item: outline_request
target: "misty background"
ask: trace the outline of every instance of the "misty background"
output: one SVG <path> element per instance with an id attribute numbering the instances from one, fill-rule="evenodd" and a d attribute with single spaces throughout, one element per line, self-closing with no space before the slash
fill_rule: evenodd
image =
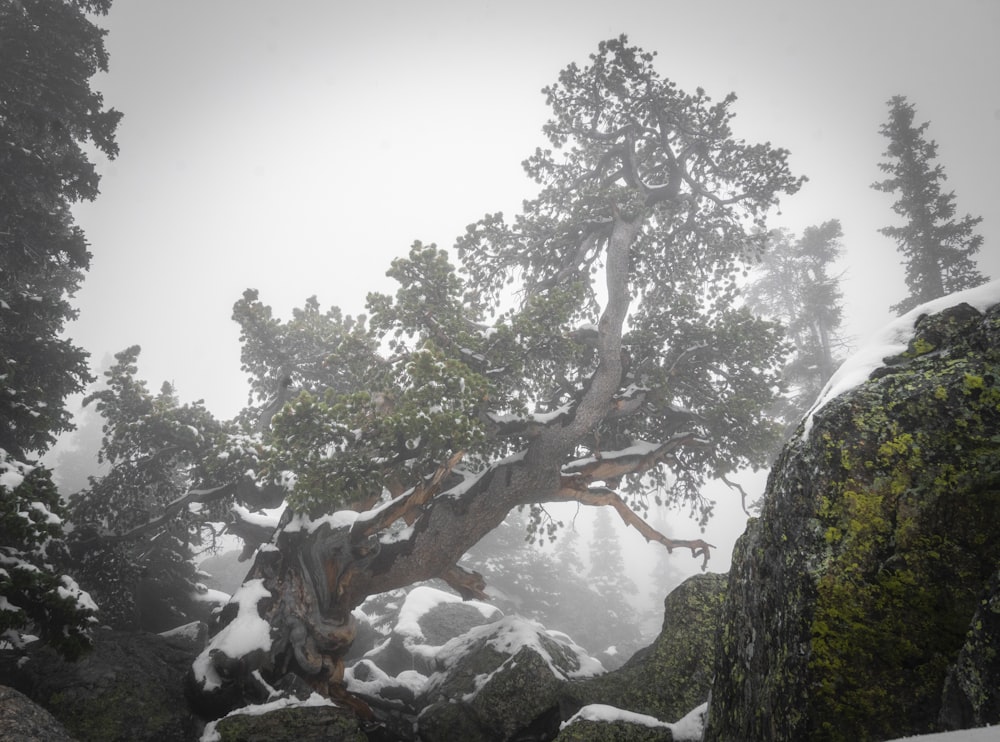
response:
<path id="1" fill-rule="evenodd" d="M 769 223 L 796 232 L 834 218 L 842 223 L 841 287 L 844 293 L 844 333 L 857 346 L 892 317 L 888 308 L 907 293 L 895 244 L 876 230 L 900 222 L 891 210 L 893 196 L 872 190 L 887 143 L 879 133 L 891 95 L 905 95 L 935 142 L 960 214 L 982 216 L 979 268 L 987 276 L 1000 277 L 997 164 L 1000 160 L 1000 4 L 989 0 L 890 0 L 828 4 L 793 2 L 523 2 L 337 3 L 293 0 L 278 5 L 250 0 L 131 0 L 117 3 L 99 25 L 107 28 L 111 69 L 92 83 L 124 115 L 116 136 L 122 153 L 113 162 L 94 157 L 102 177 L 100 198 L 73 208 L 95 257 L 75 302 L 81 313 L 66 334 L 91 353 L 93 371 L 102 372 L 115 352 L 140 343 L 140 374 L 154 388 L 170 380 L 183 401 L 199 399 L 219 418 L 233 417 L 248 401 L 231 306 L 249 286 L 284 319 L 310 295 L 354 315 L 363 312 L 366 293 L 391 289 L 384 270 L 417 239 L 445 247 L 486 211 L 513 213 L 535 190 L 519 165 L 540 144 L 547 112 L 541 91 L 570 60 L 582 64 L 600 40 L 627 33 L 632 42 L 658 54 L 657 69 L 687 91 L 701 86 L 716 100 L 736 91 L 734 135 L 788 148 L 792 170 L 810 180 Z M 656 573 L 663 549 L 615 522 L 638 610 L 656 608 L 668 589 L 701 566 L 679 551 Z M 100 422 L 92 412 L 79 416 L 81 427 L 47 457 L 69 493 L 86 480 L 88 453 L 99 446 Z M 738 494 L 722 486 L 708 494 L 720 502 L 703 538 L 717 546 L 708 569 L 724 572 L 745 519 Z M 592 514 L 568 507 L 556 513 L 578 537 L 576 551 L 586 569 L 597 522 Z M 672 538 L 696 538 L 699 526 L 679 511 L 652 518 Z M 755 497 L 763 490 L 765 473 L 747 473 L 739 482 Z"/>

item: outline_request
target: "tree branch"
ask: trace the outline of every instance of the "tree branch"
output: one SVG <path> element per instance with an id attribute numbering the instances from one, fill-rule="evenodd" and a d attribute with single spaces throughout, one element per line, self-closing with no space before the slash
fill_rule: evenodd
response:
<path id="1" fill-rule="evenodd" d="M 182 509 L 188 505 L 195 502 L 202 503 L 213 502 L 233 495 L 236 490 L 236 485 L 232 483 L 212 488 L 191 490 L 167 504 L 160 515 L 123 533 L 102 535 L 80 542 L 82 546 L 98 542 L 116 543 L 134 539 L 166 524 Z"/>
<path id="2" fill-rule="evenodd" d="M 350 539 L 351 543 L 358 543 L 369 538 L 401 518 L 405 519 L 407 523 L 412 523 L 418 516 L 418 510 L 428 503 L 434 495 L 438 494 L 442 483 L 464 456 L 464 451 L 457 451 L 446 463 L 441 465 L 430 479 L 426 480 L 381 508 L 363 517 L 359 517 L 352 527 Z"/>
<path id="3" fill-rule="evenodd" d="M 607 487 L 570 490 L 572 496 L 567 498 L 588 506 L 611 506 L 627 525 L 635 528 L 649 542 L 657 542 L 663 544 L 671 554 L 674 548 L 689 548 L 694 558 L 703 557 L 702 570 L 706 569 L 710 556 L 710 550 L 715 547 L 701 539 L 687 540 L 670 539 L 656 530 L 634 512 L 617 493 Z"/>

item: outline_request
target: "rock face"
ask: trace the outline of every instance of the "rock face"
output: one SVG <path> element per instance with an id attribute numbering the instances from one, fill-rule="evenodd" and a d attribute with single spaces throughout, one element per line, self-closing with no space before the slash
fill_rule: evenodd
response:
<path id="1" fill-rule="evenodd" d="M 860 386 L 829 401 L 787 446 L 773 468 L 761 516 L 751 523 L 736 547 L 723 615 L 706 740 L 879 740 L 964 725 L 1000 722 L 997 647 L 999 599 L 995 576 L 1000 559 L 1000 306 L 984 312 L 963 304 L 920 319 L 906 351 L 888 360 Z"/>
<path id="2" fill-rule="evenodd" d="M 365 654 L 364 658 L 372 662 L 389 675 L 396 676 L 405 671 L 415 671 L 424 675 L 430 675 L 435 671 L 434 659 L 440 648 L 450 640 L 475 627 L 497 620 L 501 617 L 500 611 L 491 605 L 475 601 L 463 602 L 455 596 L 429 587 L 420 586 L 414 589 L 406 598 L 400 620 L 386 641 Z M 411 604 L 434 599 L 436 603 L 429 610 L 416 612 L 412 618 L 407 616 Z M 448 598 L 447 602 L 441 600 L 441 596 Z"/>
<path id="3" fill-rule="evenodd" d="M 79 742 L 186 742 L 197 738 L 197 722 L 188 707 L 183 690 L 183 676 L 200 648 L 196 640 L 181 636 L 168 638 L 152 634 L 101 631 L 96 633 L 94 649 L 76 663 L 66 662 L 45 646 L 31 647 L 25 662 L 17 662 L 16 655 L 0 658 L 0 682 L 14 687 L 51 712 Z"/>
<path id="4" fill-rule="evenodd" d="M 560 733 L 554 742 L 674 742 L 675 738 L 670 730 L 665 728 L 652 728 L 639 724 L 622 721 L 583 721 L 572 724 Z"/>
<path id="5" fill-rule="evenodd" d="M 296 742 L 368 742 L 368 737 L 362 730 L 358 719 L 351 711 L 328 706 L 277 709 L 261 715 L 234 714 L 219 721 L 216 727 L 220 742 L 279 742 L 284 739 Z"/>
<path id="6" fill-rule="evenodd" d="M 957 660 L 950 668 L 944 687 L 943 704 L 939 720 L 945 729 L 955 729 L 995 725 L 1000 717 L 1000 570 L 994 578 L 986 596 L 981 602 L 971 622 L 971 627 Z"/>
<path id="7" fill-rule="evenodd" d="M 501 742 L 534 728 L 543 739 L 553 737 L 560 721 L 558 696 L 568 679 L 592 674 L 603 670 L 599 663 L 584 656 L 582 650 L 557 634 L 547 632 L 538 624 L 514 616 L 472 630 L 447 644 L 439 656 L 439 672 L 431 677 L 420 701 L 423 709 L 417 722 L 422 742 L 449 742 L 460 739 L 470 742 Z"/>
<path id="8" fill-rule="evenodd" d="M 68 734 L 63 726 L 47 711 L 16 690 L 5 686 L 0 686 L 0 738 L 14 742 L 75 742 Z"/>
<path id="9" fill-rule="evenodd" d="M 607 704 L 624 710 L 648 715 L 669 722 L 676 721 L 707 700 L 711 686 L 715 652 L 715 639 L 728 575 L 707 573 L 689 578 L 670 593 L 664 601 L 664 618 L 662 631 L 651 646 L 638 652 L 621 668 L 600 676 L 571 683 L 563 696 L 564 705 L 581 706 L 594 703 Z"/>

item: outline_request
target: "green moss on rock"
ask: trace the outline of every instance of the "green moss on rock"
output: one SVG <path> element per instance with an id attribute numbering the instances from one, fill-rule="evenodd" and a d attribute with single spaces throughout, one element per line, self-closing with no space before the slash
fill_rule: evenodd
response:
<path id="1" fill-rule="evenodd" d="M 832 740 L 876 739 L 938 730 L 943 684 L 962 647 L 972 618 L 1000 558 L 1000 312 L 997 307 L 984 314 L 962 305 L 920 320 L 908 352 L 891 359 L 862 386 L 828 403 L 815 418 L 810 435 L 793 440 L 773 468 L 762 517 L 748 528 L 734 554 L 707 739 Z"/>
<path id="2" fill-rule="evenodd" d="M 672 742 L 673 737 L 669 729 L 662 727 L 658 728 L 622 721 L 604 722 L 584 720 L 574 722 L 563 729 L 556 738 L 554 742 Z"/>
<path id="3" fill-rule="evenodd" d="M 689 578 L 665 597 L 663 630 L 651 646 L 637 653 L 622 667 L 604 675 L 571 683 L 564 693 L 564 701 L 578 707 L 592 703 L 600 703 L 652 716 L 663 721 L 675 722 L 707 699 L 713 672 L 716 638 L 727 579 L 727 575 L 707 573 Z"/>
<path id="4" fill-rule="evenodd" d="M 298 742 L 367 742 L 368 738 L 360 728 L 357 717 L 349 710 L 326 706 L 283 708 L 262 715 L 234 714 L 219 721 L 216 728 L 221 742 L 274 742 L 278 740 L 294 740 Z"/>

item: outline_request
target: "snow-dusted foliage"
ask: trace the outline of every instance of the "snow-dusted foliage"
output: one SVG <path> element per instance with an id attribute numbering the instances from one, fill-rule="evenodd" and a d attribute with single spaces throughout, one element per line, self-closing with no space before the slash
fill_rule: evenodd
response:
<path id="1" fill-rule="evenodd" d="M 59 497 L 48 470 L 19 461 L 0 448 L 0 640 L 18 648 L 38 636 L 69 657 L 76 657 L 89 646 L 88 630 L 93 622 L 97 607 L 87 593 L 64 571 L 68 561 L 63 536 L 63 518 Z"/>

